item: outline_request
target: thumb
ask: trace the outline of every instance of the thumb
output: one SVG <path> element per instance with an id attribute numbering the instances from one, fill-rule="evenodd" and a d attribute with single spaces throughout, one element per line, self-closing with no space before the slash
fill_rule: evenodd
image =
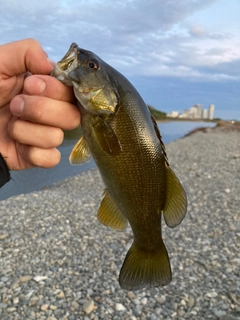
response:
<path id="1" fill-rule="evenodd" d="M 53 68 L 53 64 L 48 60 L 47 55 L 44 51 L 39 42 L 33 39 L 25 39 L 0 46 L 0 61 L 2 62 L 0 68 L 0 73 L 10 77 L 12 76 L 19 75 L 25 73 L 29 71 L 33 74 L 49 74 Z"/>

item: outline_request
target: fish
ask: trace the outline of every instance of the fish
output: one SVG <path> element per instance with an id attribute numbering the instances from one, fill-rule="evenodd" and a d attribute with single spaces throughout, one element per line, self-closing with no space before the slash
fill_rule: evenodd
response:
<path id="1" fill-rule="evenodd" d="M 106 187 L 97 214 L 98 219 L 103 225 L 118 230 L 124 230 L 129 223 L 133 234 L 133 243 L 127 253 L 119 274 L 119 285 L 126 290 L 136 290 L 147 288 L 165 286 L 171 282 L 172 274 L 170 262 L 167 250 L 162 238 L 161 223 L 162 215 L 168 227 L 173 228 L 179 225 L 185 216 L 187 209 L 187 197 L 182 185 L 169 165 L 166 152 L 158 126 L 141 96 L 132 84 L 120 73 L 92 52 L 78 47 L 77 43 L 72 43 L 67 53 L 56 65 L 51 74 L 64 84 L 72 86 L 81 115 L 81 124 L 83 135 L 74 147 L 69 157 L 70 164 L 79 164 L 87 162 L 92 156 L 97 166 Z"/>

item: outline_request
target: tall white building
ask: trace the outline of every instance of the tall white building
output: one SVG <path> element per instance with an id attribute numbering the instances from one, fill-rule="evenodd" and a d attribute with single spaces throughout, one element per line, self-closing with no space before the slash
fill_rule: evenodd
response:
<path id="1" fill-rule="evenodd" d="M 203 119 L 207 119 L 207 109 L 203 109 L 202 112 L 202 117 Z"/>
<path id="2" fill-rule="evenodd" d="M 214 111 L 215 107 L 212 103 L 210 106 L 209 104 L 208 113 L 208 119 L 212 120 L 214 117 Z"/>
<path id="3" fill-rule="evenodd" d="M 202 118 L 202 105 L 200 104 L 198 104 L 194 107 L 196 107 L 196 118 Z"/>

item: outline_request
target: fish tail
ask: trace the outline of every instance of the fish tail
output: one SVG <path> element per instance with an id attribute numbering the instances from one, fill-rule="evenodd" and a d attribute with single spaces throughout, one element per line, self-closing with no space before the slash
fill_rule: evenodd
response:
<path id="1" fill-rule="evenodd" d="M 170 283 L 172 278 L 170 262 L 166 248 L 163 242 L 162 242 L 158 250 L 154 251 L 145 251 L 138 248 L 135 243 L 133 243 L 127 254 L 120 272 L 119 278 L 119 282 L 121 287 L 126 290 L 137 290 L 141 289 L 145 287 L 153 287 L 164 286 Z"/>

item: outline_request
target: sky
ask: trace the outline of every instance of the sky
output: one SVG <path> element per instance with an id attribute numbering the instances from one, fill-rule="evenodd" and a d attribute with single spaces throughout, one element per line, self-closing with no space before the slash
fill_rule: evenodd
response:
<path id="1" fill-rule="evenodd" d="M 240 0 L 83 0 L 74 1 L 70 0 L 0 0 L 1 15 L 0 24 L 0 44 L 31 37 L 39 41 L 52 60 L 57 61 L 64 56 L 72 42 L 76 42 L 80 47 L 92 51 L 109 64 L 126 76 L 133 84 L 142 96 L 146 103 L 164 112 L 177 111 L 181 112 L 196 104 L 202 104 L 205 109 L 211 104 L 215 104 L 215 112 L 214 117 L 225 119 L 240 119 Z"/>

